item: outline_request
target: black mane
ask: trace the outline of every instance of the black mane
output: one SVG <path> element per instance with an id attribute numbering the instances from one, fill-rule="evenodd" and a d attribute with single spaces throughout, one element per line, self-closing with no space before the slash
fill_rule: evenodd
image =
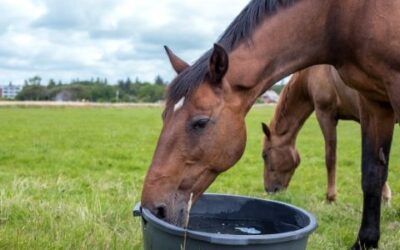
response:
<path id="1" fill-rule="evenodd" d="M 252 0 L 241 12 L 228 27 L 218 41 L 218 43 L 226 49 L 228 53 L 235 49 L 240 43 L 249 39 L 259 24 L 267 17 L 272 15 L 277 12 L 280 8 L 285 8 L 300 0 Z M 183 97 L 189 97 L 192 93 L 206 77 L 208 72 L 208 62 L 211 54 L 211 50 L 209 50 L 192 65 L 176 77 L 174 81 L 170 84 L 167 95 L 167 107 L 171 107 Z"/>

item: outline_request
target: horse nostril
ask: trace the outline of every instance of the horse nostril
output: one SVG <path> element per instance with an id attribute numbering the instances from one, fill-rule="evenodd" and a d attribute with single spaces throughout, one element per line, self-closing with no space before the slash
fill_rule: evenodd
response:
<path id="1" fill-rule="evenodd" d="M 166 216 L 166 206 L 164 205 L 160 205 L 156 207 L 156 216 L 160 218 L 160 219 L 164 219 Z"/>
<path id="2" fill-rule="evenodd" d="M 273 192 L 275 193 L 279 191 L 281 189 L 278 187 L 274 187 Z"/>

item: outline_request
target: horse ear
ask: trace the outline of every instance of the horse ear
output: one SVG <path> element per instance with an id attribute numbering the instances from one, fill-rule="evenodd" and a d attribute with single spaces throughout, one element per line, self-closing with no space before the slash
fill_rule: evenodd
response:
<path id="1" fill-rule="evenodd" d="M 220 45 L 218 44 L 214 44 L 214 48 L 211 55 L 209 63 L 209 70 L 211 81 L 215 83 L 220 83 L 225 75 L 228 69 L 229 65 L 229 60 L 228 55 L 224 48 Z"/>
<path id="2" fill-rule="evenodd" d="M 167 54 L 173 68 L 176 72 L 178 74 L 179 74 L 187 68 L 189 67 L 189 64 L 187 63 L 183 60 L 177 56 L 166 46 L 164 46 L 164 48 Z"/>
<path id="3" fill-rule="evenodd" d="M 269 127 L 264 123 L 262 123 L 262 129 L 264 133 L 268 140 L 270 140 L 271 136 L 271 133 Z"/>

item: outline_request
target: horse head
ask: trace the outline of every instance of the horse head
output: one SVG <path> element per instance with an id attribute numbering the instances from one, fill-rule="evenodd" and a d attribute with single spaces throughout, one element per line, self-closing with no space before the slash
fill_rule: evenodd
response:
<path id="1" fill-rule="evenodd" d="M 294 145 L 290 143 L 286 143 L 279 135 L 275 133 L 271 133 L 271 131 L 266 124 L 262 123 L 262 128 L 265 135 L 264 139 L 264 143 L 262 152 L 262 156 L 264 161 L 264 184 L 266 192 L 270 193 L 274 193 L 283 190 L 287 188 L 292 177 L 296 169 L 300 163 L 300 157 Z"/>
<path id="2" fill-rule="evenodd" d="M 193 196 L 193 202 L 205 191 L 218 175 L 233 166 L 240 158 L 245 148 L 246 134 L 244 118 L 247 111 L 243 106 L 236 90 L 232 88 L 226 77 L 229 65 L 229 59 L 225 49 L 216 44 L 213 49 L 208 52 L 197 62 L 191 66 L 178 57 L 166 48 L 171 64 L 178 74 L 169 87 L 166 105 L 163 115 L 163 126 L 150 168 L 145 179 L 142 196 L 142 206 L 150 210 L 157 216 L 177 225 L 183 225 L 187 213 L 189 197 Z"/>

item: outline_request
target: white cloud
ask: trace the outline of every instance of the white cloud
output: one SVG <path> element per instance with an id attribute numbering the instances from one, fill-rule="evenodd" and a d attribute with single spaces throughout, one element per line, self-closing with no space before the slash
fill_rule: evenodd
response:
<path id="1" fill-rule="evenodd" d="M 29 25 L 32 21 L 39 17 L 44 13 L 45 9 L 43 4 L 39 3 L 34 3 L 30 0 L 1 0 L 0 3 L 1 14 L 0 17 L 0 34 L 5 32 L 11 30 L 17 29 L 23 26 Z"/>
<path id="2" fill-rule="evenodd" d="M 152 81 L 157 73 L 169 80 L 174 76 L 164 52 L 162 46 L 167 45 L 188 61 L 192 62 L 207 50 L 249 0 L 196 0 L 188 1 L 166 0 L 72 0 L 68 1 L 48 0 L 0 0 L 0 8 L 2 12 L 0 19 L 0 85 L 12 81 L 20 85 L 24 79 L 40 74 L 45 80 L 52 78 L 66 81 L 75 78 L 107 77 L 111 82 L 128 77 Z"/>

